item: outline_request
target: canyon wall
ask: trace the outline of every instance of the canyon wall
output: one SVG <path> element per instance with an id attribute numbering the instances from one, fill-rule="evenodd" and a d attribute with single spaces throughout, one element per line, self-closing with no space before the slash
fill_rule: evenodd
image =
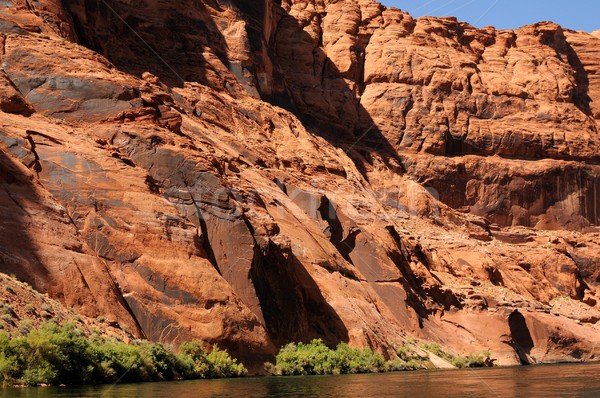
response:
<path id="1" fill-rule="evenodd" d="M 0 79 L 0 207 L 4 216 L 0 229 L 0 271 L 12 274 L 88 316 L 103 315 L 143 338 L 176 343 L 195 338 L 221 344 L 250 365 L 260 365 L 287 342 L 321 338 L 329 344 L 345 341 L 393 356 L 394 346 L 410 338 L 436 342 L 459 355 L 490 349 L 497 364 L 592 360 L 598 357 L 600 258 L 599 201 L 600 37 L 545 22 L 511 31 L 479 29 L 451 18 L 415 18 L 370 0 L 197 1 L 177 4 L 167 1 L 7 0 L 0 9 L 1 70 Z"/>

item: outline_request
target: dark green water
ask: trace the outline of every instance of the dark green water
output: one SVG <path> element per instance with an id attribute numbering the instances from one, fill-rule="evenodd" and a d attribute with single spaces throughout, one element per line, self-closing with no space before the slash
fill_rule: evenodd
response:
<path id="1" fill-rule="evenodd" d="M 385 374 L 285 378 L 274 377 L 144 384 L 70 388 L 6 389 L 0 390 L 0 397 L 23 398 L 85 397 L 150 398 L 162 397 L 171 398 L 214 397 L 292 397 L 296 396 L 357 397 L 502 397 L 544 398 L 551 397 L 600 397 L 600 364 L 584 364 L 580 365 L 562 365 L 493 369 L 393 373 Z"/>

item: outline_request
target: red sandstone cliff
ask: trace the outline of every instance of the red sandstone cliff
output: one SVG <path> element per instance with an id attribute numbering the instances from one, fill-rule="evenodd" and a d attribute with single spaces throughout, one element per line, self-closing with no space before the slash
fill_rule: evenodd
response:
<path id="1" fill-rule="evenodd" d="M 200 1 L 179 3 L 153 1 L 8 0 L 0 12 L 1 73 L 0 112 L 0 269 L 90 316 L 104 315 L 151 339 L 178 342 L 195 337 L 221 343 L 243 359 L 260 363 L 283 343 L 319 337 L 330 343 L 344 341 L 389 352 L 391 345 L 409 337 L 435 341 L 460 354 L 490 349 L 498 364 L 596 359 L 599 341 L 600 223 L 600 38 L 545 22 L 513 31 L 479 30 L 453 19 L 417 18 L 369 0 Z"/>

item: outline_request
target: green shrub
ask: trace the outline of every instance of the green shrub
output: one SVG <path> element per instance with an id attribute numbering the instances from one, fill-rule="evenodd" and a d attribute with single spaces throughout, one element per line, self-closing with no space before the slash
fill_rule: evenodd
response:
<path id="1" fill-rule="evenodd" d="M 327 347 L 322 340 L 318 339 L 307 344 L 301 343 L 291 343 L 283 347 L 276 357 L 276 364 L 265 363 L 265 370 L 270 373 L 278 375 L 314 375 L 360 373 L 367 373 L 384 371 L 392 366 L 385 362 L 381 354 L 375 353 L 369 348 L 361 350 L 351 347 L 344 343 L 340 343 L 335 350 Z"/>
<path id="2" fill-rule="evenodd" d="M 340 343 L 335 350 L 330 353 L 328 360 L 326 364 L 325 373 L 343 374 L 352 373 L 370 373 L 380 371 L 384 369 L 385 361 L 382 355 L 374 352 L 369 348 L 362 350 L 349 347 L 346 343 Z"/>
<path id="3" fill-rule="evenodd" d="M 21 379 L 21 383 L 28 386 L 51 385 L 55 381 L 57 376 L 57 372 L 53 368 L 51 364 L 46 362 L 30 367 L 25 370 Z"/>
<path id="4" fill-rule="evenodd" d="M 212 350 L 207 356 L 209 372 L 208 373 L 208 377 L 213 378 L 220 378 L 239 377 L 247 375 L 247 370 L 242 363 L 237 363 L 237 360 L 232 358 L 227 351 L 221 350 L 215 345 L 213 345 Z"/>
<path id="5" fill-rule="evenodd" d="M 423 356 L 417 353 L 411 345 L 407 344 L 402 346 L 395 351 L 400 359 L 406 362 L 413 361 L 427 361 L 429 360 L 428 356 Z"/>
<path id="6" fill-rule="evenodd" d="M 466 367 L 466 363 L 465 358 L 461 357 L 456 357 L 451 360 L 451 364 L 455 367 L 458 368 L 464 368 Z"/>
<path id="7" fill-rule="evenodd" d="M 19 368 L 18 362 L 14 356 L 7 356 L 4 354 L 0 354 L 0 386 L 9 386 L 15 383 L 15 376 L 18 372 Z"/>
<path id="8" fill-rule="evenodd" d="M 396 352 L 398 356 L 398 360 L 393 360 L 388 363 L 389 371 L 417 370 L 420 369 L 429 369 L 433 367 L 428 356 L 424 356 L 417 353 L 414 348 L 415 343 L 407 342 L 408 343 L 396 349 Z"/>
<path id="9" fill-rule="evenodd" d="M 179 358 L 183 365 L 183 369 L 188 374 L 189 378 L 203 378 L 208 376 L 209 370 L 209 366 L 206 352 L 202 344 L 196 341 L 182 343 L 180 350 L 180 354 Z"/>
<path id="10" fill-rule="evenodd" d="M 414 360 L 406 361 L 400 359 L 390 360 L 390 361 L 386 362 L 385 367 L 385 371 L 387 372 L 410 371 L 422 369 L 426 369 L 427 367 L 421 363 Z"/>
<path id="11" fill-rule="evenodd" d="M 455 358 L 455 356 L 445 351 L 436 343 L 421 343 L 421 347 L 426 350 L 450 362 L 452 362 Z"/>
<path id="12" fill-rule="evenodd" d="M 5 332 L 0 332 L 0 386 L 8 386 L 12 384 L 19 369 L 19 365 L 11 347 L 9 337 Z"/>
<path id="13" fill-rule="evenodd" d="M 247 375 L 247 370 L 243 364 L 239 363 L 229 355 L 227 351 L 220 349 L 214 344 L 210 353 L 207 353 L 202 343 L 195 341 L 183 343 L 180 348 L 180 354 L 178 357 L 180 371 L 188 376 L 186 378 L 211 378 L 240 377 Z"/>
<path id="14" fill-rule="evenodd" d="M 169 351 L 161 344 L 153 344 L 147 345 L 144 352 L 148 360 L 152 365 L 151 369 L 154 377 L 163 380 L 171 380 L 175 378 L 177 363 L 176 357 L 173 353 Z"/>
<path id="15" fill-rule="evenodd" d="M 483 354 L 474 354 L 468 355 L 465 359 L 465 367 L 473 368 L 486 367 L 490 366 L 491 360 L 490 362 L 489 355 Z"/>

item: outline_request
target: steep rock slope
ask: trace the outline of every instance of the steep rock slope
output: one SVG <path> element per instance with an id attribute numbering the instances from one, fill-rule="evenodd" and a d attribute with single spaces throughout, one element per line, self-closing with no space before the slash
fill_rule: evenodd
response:
<path id="1" fill-rule="evenodd" d="M 598 354 L 600 236 L 598 232 L 598 102 L 598 38 L 545 23 L 510 32 L 477 29 L 451 19 L 418 19 L 370 1 L 199 1 L 175 6 L 171 1 L 11 1 L 0 12 L 2 38 L 0 200 L 5 217 L 0 242 L 0 268 L 91 316 L 108 315 L 150 339 L 177 342 L 196 337 L 220 343 L 245 361 L 259 364 L 285 342 L 321 338 L 330 343 L 345 341 L 391 354 L 393 345 L 409 337 L 436 341 L 461 354 L 490 349 L 499 364 L 595 359 Z"/>
<path id="2" fill-rule="evenodd" d="M 3 287 L 0 293 L 0 310 L 2 314 L 0 322 L 0 332 L 14 336 L 18 336 L 41 327 L 50 320 L 59 325 L 74 324 L 88 336 L 97 335 L 117 338 L 125 342 L 132 342 L 132 336 L 124 327 L 114 320 L 109 320 L 101 318 L 94 319 L 79 315 L 65 307 L 62 303 L 48 297 L 34 290 L 29 285 L 4 274 L 0 274 L 0 281 Z"/>

